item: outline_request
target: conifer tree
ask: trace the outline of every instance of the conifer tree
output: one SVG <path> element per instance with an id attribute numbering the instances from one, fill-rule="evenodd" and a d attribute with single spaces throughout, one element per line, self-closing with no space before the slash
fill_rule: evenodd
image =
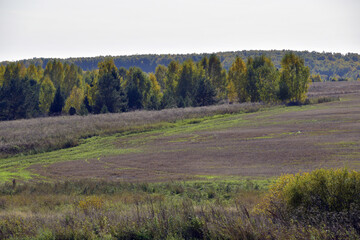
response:
<path id="1" fill-rule="evenodd" d="M 39 113 L 38 103 L 39 93 L 39 86 L 35 80 L 24 77 L 24 66 L 21 64 L 16 64 L 12 63 L 12 64 L 7 65 L 4 74 L 4 80 L 3 85 L 0 89 L 0 120 L 10 120 L 23 118 L 36 117 Z"/>
<path id="2" fill-rule="evenodd" d="M 96 96 L 95 109 L 94 109 L 96 113 L 100 113 L 104 109 L 106 108 L 108 112 L 121 112 L 127 110 L 127 100 L 126 95 L 120 83 L 119 74 L 118 76 L 118 71 L 114 63 L 113 59 L 108 59 L 99 63 L 99 69 L 98 90 Z"/>
<path id="3" fill-rule="evenodd" d="M 213 87 L 211 83 L 207 78 L 203 77 L 204 78 L 201 78 L 198 84 L 197 90 L 195 96 L 196 107 L 197 106 L 205 106 L 214 104 L 216 101 L 216 91 L 214 87 Z"/>
<path id="4" fill-rule="evenodd" d="M 224 97 L 226 86 L 226 71 L 222 68 L 220 59 L 214 54 L 212 54 L 209 58 L 208 66 L 208 70 L 207 70 L 210 81 L 215 88 L 216 88 L 217 94 L 220 98 Z"/>
<path id="5" fill-rule="evenodd" d="M 183 63 L 181 67 L 178 83 L 177 88 L 177 96 L 182 99 L 185 100 L 185 98 L 189 98 L 189 97 L 194 95 L 196 89 L 195 88 L 196 80 L 195 82 L 196 67 L 194 63 L 191 59 L 189 59 Z"/>
<path id="6" fill-rule="evenodd" d="M 64 99 L 61 93 L 60 87 L 58 88 L 57 88 L 55 96 L 53 101 L 50 107 L 49 112 L 50 115 L 60 115 L 64 106 Z"/>

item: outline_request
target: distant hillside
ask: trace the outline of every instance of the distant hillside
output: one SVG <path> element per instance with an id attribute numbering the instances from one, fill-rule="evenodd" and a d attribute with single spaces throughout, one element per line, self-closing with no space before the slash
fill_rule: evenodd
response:
<path id="1" fill-rule="evenodd" d="M 344 55 L 339 53 L 325 53 L 302 51 L 293 51 L 298 55 L 305 59 L 305 64 L 310 67 L 312 74 L 320 74 L 323 80 L 328 81 L 333 79 L 342 80 L 355 80 L 360 79 L 360 55 L 355 53 L 349 53 Z M 154 54 L 142 55 L 120 56 L 113 56 L 114 60 L 117 67 L 123 67 L 128 68 L 132 66 L 140 67 L 144 72 L 154 72 L 157 65 L 161 64 L 166 66 L 172 61 L 179 61 L 180 63 L 189 58 L 197 61 L 206 56 L 212 55 L 208 53 L 201 54 L 164 54 L 158 55 Z M 220 58 L 223 65 L 228 70 L 237 55 L 245 60 L 248 58 L 261 55 L 265 55 L 271 58 L 275 65 L 279 68 L 282 57 L 289 50 L 273 50 L 269 51 L 253 50 L 245 51 L 225 52 L 219 52 L 215 54 Z M 99 62 L 110 56 L 100 56 L 98 57 L 76 58 L 60 59 L 61 62 L 73 63 L 85 70 L 90 70 L 97 69 Z M 24 60 L 19 61 L 22 62 L 27 66 L 32 63 L 36 65 L 41 65 L 44 69 L 50 58 L 36 58 L 32 59 Z M 9 62 L 0 63 L 5 65 Z"/>

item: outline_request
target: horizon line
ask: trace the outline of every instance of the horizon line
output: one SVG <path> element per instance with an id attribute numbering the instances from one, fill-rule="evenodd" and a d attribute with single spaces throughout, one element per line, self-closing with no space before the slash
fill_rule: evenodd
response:
<path id="1" fill-rule="evenodd" d="M 255 51 L 281 51 L 292 52 L 290 51 L 297 52 L 307 52 L 312 53 L 312 52 L 324 54 L 340 54 L 346 56 L 344 55 L 351 54 L 356 54 L 360 55 L 360 53 L 356 52 L 337 52 L 325 51 L 307 50 L 279 49 L 266 49 L 268 50 L 262 49 L 244 49 L 242 50 L 233 50 L 206 52 L 198 52 L 176 53 L 137 53 L 131 54 L 109 55 L 101 55 L 83 56 L 55 57 L 48 57 L 42 56 L 36 57 L 22 58 L 11 60 L 0 60 L 0 63 L 9 62 L 16 62 L 37 59 L 53 59 L 64 60 L 71 59 L 86 58 L 109 57 L 127 57 L 143 55 L 145 56 L 154 55 L 190 55 L 215 54 L 232 52 Z"/>

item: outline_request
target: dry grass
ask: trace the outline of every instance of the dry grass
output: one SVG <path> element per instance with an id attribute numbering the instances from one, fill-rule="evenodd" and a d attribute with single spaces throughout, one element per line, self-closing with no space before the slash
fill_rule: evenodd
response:
<path id="1" fill-rule="evenodd" d="M 142 131 L 158 127 L 162 124 L 190 118 L 196 118 L 219 114 L 227 114 L 243 112 L 254 112 L 264 107 L 264 105 L 257 103 L 246 103 L 244 104 L 227 104 L 203 107 L 175 109 L 168 109 L 160 111 L 140 111 L 116 114 L 107 114 L 83 116 L 65 116 L 46 118 L 41 118 L 25 120 L 7 121 L 0 122 L 0 157 L 5 157 L 16 154 L 23 154 L 43 152 L 70 147 L 78 145 L 80 139 L 98 135 L 102 135 L 132 131 Z M 360 82 L 327 82 L 325 83 L 313 83 L 309 90 L 308 96 L 311 98 L 325 96 L 337 96 L 360 92 Z"/>
<path id="2" fill-rule="evenodd" d="M 219 114 L 229 114 L 233 113 L 257 111 L 264 106 L 259 103 L 246 103 L 244 104 L 227 104 L 203 107 L 168 109 L 160 111 L 139 111 L 116 114 L 106 114 L 82 116 L 66 116 L 41 118 L 25 120 L 7 121 L 0 122 L 0 157 L 21 153 L 35 153 L 76 146 L 81 138 L 85 138 L 93 136 L 117 133 L 131 131 L 143 131 L 161 126 L 162 123 L 174 122 L 185 119 L 202 117 Z"/>
<path id="3" fill-rule="evenodd" d="M 345 82 L 318 82 L 312 83 L 309 89 L 308 96 L 309 98 L 323 96 L 341 96 L 349 94 L 353 94 L 360 93 L 360 83 L 359 81 L 355 81 L 347 82 L 343 81 Z"/>
<path id="4" fill-rule="evenodd" d="M 358 222 L 350 223 L 346 221 L 338 223 L 330 217 L 338 215 L 332 214 L 329 218 L 323 219 L 310 225 L 305 221 L 283 221 L 281 217 L 276 216 L 270 217 L 265 214 L 253 212 L 254 202 L 261 200 L 261 192 L 252 190 L 245 190 L 235 183 L 193 183 L 173 183 L 153 185 L 139 184 L 133 185 L 82 181 L 82 182 L 28 185 L 13 189 L 11 186 L 0 186 L 0 192 L 8 192 L 0 197 L 0 239 L 145 239 L 358 239 L 359 234 L 353 226 Z M 114 193 L 90 195 L 86 193 L 89 188 L 99 192 L 105 189 L 121 190 Z M 216 192 L 214 196 L 208 193 L 212 189 Z M 41 191 L 47 189 L 47 194 Z"/>

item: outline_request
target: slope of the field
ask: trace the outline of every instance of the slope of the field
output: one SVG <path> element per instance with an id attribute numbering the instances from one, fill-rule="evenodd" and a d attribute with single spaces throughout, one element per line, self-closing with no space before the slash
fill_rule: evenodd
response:
<path id="1" fill-rule="evenodd" d="M 32 155 L 11 157 L 0 160 L 0 177 L 2 181 L 14 178 L 23 179 L 56 179 L 101 178 L 110 180 L 131 182 L 223 178 L 267 178 L 300 171 L 308 171 L 316 168 L 345 167 L 360 170 L 360 82 L 355 82 L 342 83 L 323 83 L 315 84 L 310 88 L 309 96 L 337 96 L 341 100 L 311 105 L 289 107 L 279 106 L 270 107 L 265 110 L 252 113 L 226 114 L 210 116 L 195 119 L 183 120 L 176 124 L 171 124 L 141 132 L 89 138 L 76 147 Z"/>

